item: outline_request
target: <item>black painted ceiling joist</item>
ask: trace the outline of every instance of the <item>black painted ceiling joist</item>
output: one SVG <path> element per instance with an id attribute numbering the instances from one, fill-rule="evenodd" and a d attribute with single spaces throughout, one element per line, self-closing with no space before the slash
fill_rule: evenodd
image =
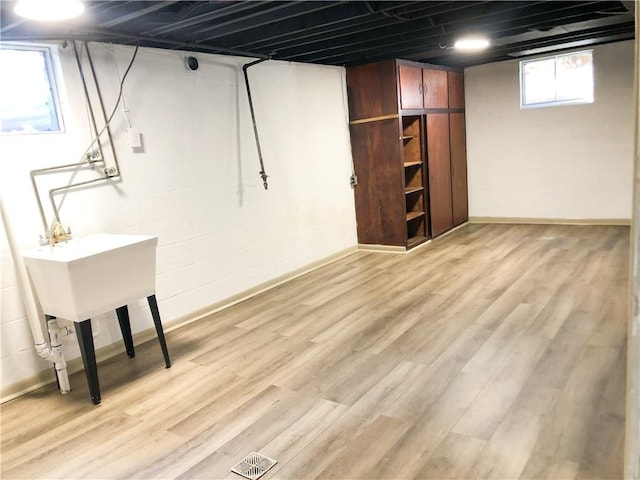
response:
<path id="1" fill-rule="evenodd" d="M 234 13 L 239 13 L 247 10 L 256 8 L 261 2 L 246 2 L 241 4 L 235 3 L 224 4 L 222 5 L 210 6 L 210 10 L 201 13 L 195 12 L 183 19 L 176 18 L 176 20 L 171 22 L 167 22 L 162 26 L 145 31 L 145 34 L 157 36 L 179 31 L 185 31 L 203 24 L 215 23 L 217 20 Z M 201 5 L 205 7 L 208 5 Z"/>
<path id="2" fill-rule="evenodd" d="M 348 65 L 393 58 L 405 58 L 440 64 L 462 66 L 509 59 L 520 55 L 582 45 L 592 45 L 633 38 L 635 4 L 627 1 L 498 1 L 479 0 L 451 1 L 315 1 L 151 1 L 87 1 L 87 14 L 85 18 L 57 26 L 20 19 L 12 12 L 16 1 L 2 0 L 0 4 L 0 33 L 3 42 L 21 39 L 42 40 L 67 37 L 127 44 L 136 43 L 146 46 L 247 56 L 313 63 Z M 458 36 L 474 33 L 487 35 L 494 43 L 486 52 L 463 55 L 449 47 Z"/>
<path id="3" fill-rule="evenodd" d="M 114 27 L 120 24 L 133 21 L 141 17 L 145 16 L 174 4 L 178 2 L 175 0 L 170 0 L 168 1 L 146 2 L 142 8 L 135 9 L 129 13 L 119 16 L 98 25 L 99 27 L 106 28 Z"/>
<path id="4" fill-rule="evenodd" d="M 300 17 L 301 15 L 317 13 L 323 10 L 328 9 L 339 4 L 341 2 L 318 1 L 307 1 L 288 5 L 280 6 L 276 9 L 265 12 L 261 12 L 254 14 L 250 19 L 244 18 L 240 21 L 215 24 L 194 32 L 194 41 L 199 42 L 206 42 L 233 34 L 234 35 L 254 29 L 278 23 L 284 23 L 289 20 Z"/>
<path id="5" fill-rule="evenodd" d="M 562 12 L 563 18 L 569 19 L 571 24 L 587 21 L 593 18 L 593 14 L 581 8 L 569 5 L 565 5 L 563 9 L 552 13 L 539 13 L 523 12 L 524 7 L 518 11 L 524 13 L 520 16 L 515 17 L 497 16 L 495 14 L 478 16 L 470 22 L 450 22 L 446 24 L 448 34 L 444 35 L 435 27 L 417 28 L 411 31 L 402 33 L 386 30 L 372 42 L 366 39 L 357 38 L 339 47 L 332 47 L 325 45 L 316 45 L 314 51 L 305 51 L 300 54 L 296 51 L 282 52 L 289 58 L 299 61 L 313 61 L 321 63 L 346 64 L 355 62 L 362 58 L 385 58 L 391 52 L 398 53 L 403 57 L 417 45 L 441 47 L 451 46 L 455 37 L 467 35 L 479 31 L 485 34 L 494 40 L 543 27 L 558 27 L 556 21 L 558 11 Z M 613 17 L 602 17 L 605 22 Z M 381 48 L 376 48 L 376 44 L 385 45 Z"/>
<path id="6" fill-rule="evenodd" d="M 412 24 L 422 21 L 426 28 L 432 27 L 441 33 L 441 25 L 434 25 L 431 21 L 435 16 L 450 12 L 454 12 L 469 7 L 461 4 L 466 3 L 482 4 L 487 2 L 445 2 L 437 9 L 428 8 L 430 2 L 417 2 L 422 4 L 417 6 L 413 1 L 413 5 L 401 10 L 395 10 L 407 16 L 411 15 L 411 19 L 390 23 L 388 18 L 378 11 L 374 14 L 369 13 L 369 19 L 342 25 L 337 28 L 322 31 L 308 35 L 304 31 L 299 37 L 286 41 L 279 42 L 277 46 L 278 53 L 290 60 L 296 60 L 296 52 L 307 54 L 318 51 L 323 52 L 328 48 L 336 48 L 348 46 L 350 39 L 360 35 L 364 42 L 381 41 L 380 32 L 385 30 L 401 36 L 408 35 L 412 30 Z M 397 28 L 402 23 L 403 29 Z M 384 45 L 383 42 L 376 45 Z"/>

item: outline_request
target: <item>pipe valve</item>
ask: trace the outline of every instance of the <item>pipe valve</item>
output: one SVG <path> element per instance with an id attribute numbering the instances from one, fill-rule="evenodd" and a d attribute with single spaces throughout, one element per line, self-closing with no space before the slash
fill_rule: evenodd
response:
<path id="1" fill-rule="evenodd" d="M 268 177 L 265 171 L 263 170 L 262 170 L 258 173 L 260 173 L 260 177 L 262 178 L 263 184 L 264 189 L 267 190 L 268 188 L 268 184 L 267 179 Z"/>

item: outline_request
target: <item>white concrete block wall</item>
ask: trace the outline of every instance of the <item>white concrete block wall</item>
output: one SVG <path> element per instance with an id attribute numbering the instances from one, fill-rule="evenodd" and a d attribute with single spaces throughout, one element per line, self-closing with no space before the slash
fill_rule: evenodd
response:
<path id="1" fill-rule="evenodd" d="M 200 68 L 195 73 L 184 68 L 184 52 L 141 48 L 123 90 L 132 125 L 142 133 L 144 153 L 134 153 L 127 145 L 125 119 L 120 111 L 111 125 L 123 177 L 121 182 L 68 193 L 61 208 L 62 221 L 78 236 L 101 232 L 157 235 L 159 239 L 157 266 L 157 295 L 163 321 L 171 321 L 357 244 L 353 196 L 349 183 L 351 156 L 344 95 L 344 69 L 273 61 L 250 67 L 249 71 L 266 170 L 269 175 L 269 191 L 263 190 L 241 67 L 248 59 L 199 54 Z M 0 153 L 4 161 L 0 187 L 20 248 L 34 247 L 42 229 L 29 182 L 29 170 L 78 160 L 90 140 L 81 86 L 71 49 L 59 51 L 66 134 L 0 135 Z M 50 367 L 34 353 L 23 306 L 20 301 L 4 234 L 1 241 L 2 359 L 2 391 Z M 90 44 L 107 110 L 114 105 L 117 93 L 116 68 L 122 76 L 133 51 L 133 47 Z M 122 342 L 114 313 L 98 318 L 100 333 L 96 339 L 96 347 Z M 130 306 L 134 333 L 153 326 L 146 304 L 142 301 Z M 68 172 L 37 178 L 45 200 L 47 189 L 65 184 L 72 178 Z M 65 352 L 69 358 L 80 356 L 74 336 L 65 340 Z M 81 172 L 73 180 L 79 181 L 90 176 Z"/>
<path id="2" fill-rule="evenodd" d="M 473 217 L 512 217 L 578 219 L 630 219 L 632 200 L 633 133 L 633 82 L 634 46 L 632 40 L 593 47 L 595 92 L 594 104 L 538 108 L 521 110 L 519 104 L 519 59 L 467 68 L 465 74 L 469 196 L 469 214 Z"/>

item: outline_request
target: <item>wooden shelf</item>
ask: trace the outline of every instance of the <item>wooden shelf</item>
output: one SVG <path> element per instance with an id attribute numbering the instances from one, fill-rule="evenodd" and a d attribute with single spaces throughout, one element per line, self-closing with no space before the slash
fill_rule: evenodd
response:
<path id="1" fill-rule="evenodd" d="M 405 190 L 405 195 L 417 192 L 423 190 L 423 187 L 406 187 Z"/>
<path id="2" fill-rule="evenodd" d="M 404 163 L 404 167 L 410 167 L 420 165 L 423 163 L 420 161 L 409 161 L 411 162 L 406 162 Z"/>
<path id="3" fill-rule="evenodd" d="M 407 248 L 411 248 L 425 242 L 428 239 L 424 236 L 416 236 L 408 238 L 407 243 Z"/>
<path id="4" fill-rule="evenodd" d="M 407 212 L 406 217 L 407 222 L 415 219 L 425 215 L 425 213 L 423 212 Z"/>

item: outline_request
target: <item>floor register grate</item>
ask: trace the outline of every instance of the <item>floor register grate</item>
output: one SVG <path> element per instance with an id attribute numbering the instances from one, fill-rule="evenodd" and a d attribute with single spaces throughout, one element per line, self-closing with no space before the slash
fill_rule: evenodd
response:
<path id="1" fill-rule="evenodd" d="M 238 474 L 250 480 L 255 480 L 263 475 L 277 463 L 277 461 L 256 452 L 252 452 L 231 468 L 231 472 Z"/>

